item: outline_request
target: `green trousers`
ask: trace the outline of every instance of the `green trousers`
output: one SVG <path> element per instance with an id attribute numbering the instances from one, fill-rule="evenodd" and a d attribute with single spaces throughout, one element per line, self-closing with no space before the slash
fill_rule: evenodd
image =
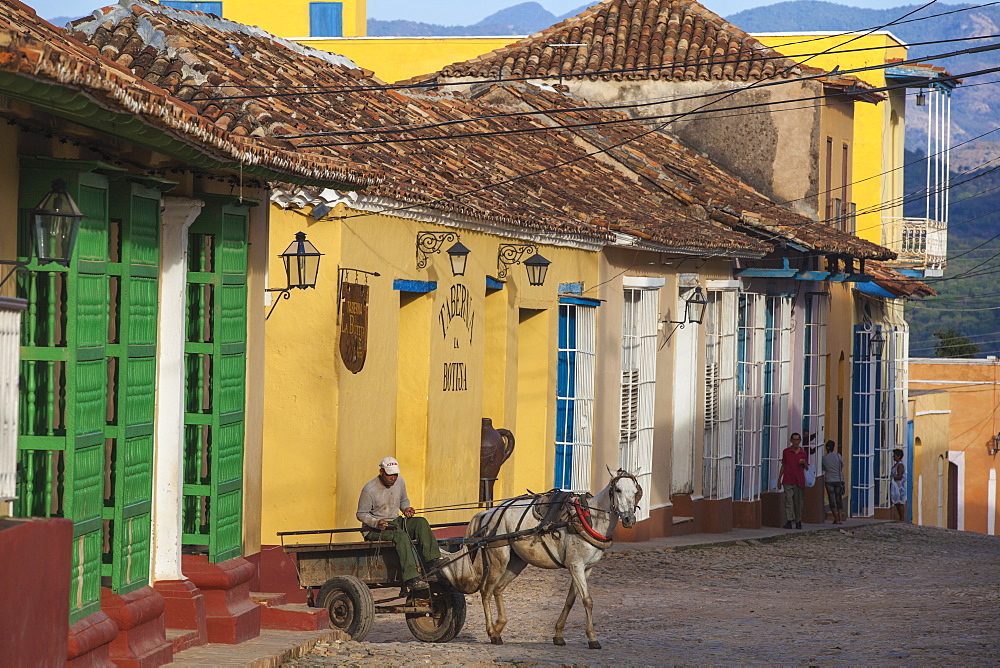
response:
<path id="1" fill-rule="evenodd" d="M 382 530 L 372 530 L 365 534 L 365 539 L 369 541 L 393 541 L 398 556 L 404 581 L 419 577 L 416 565 L 416 558 L 411 540 L 417 540 L 417 546 L 425 562 L 439 558 L 441 554 L 437 541 L 426 519 L 421 517 L 406 518 L 398 517 L 389 523 L 388 529 Z"/>

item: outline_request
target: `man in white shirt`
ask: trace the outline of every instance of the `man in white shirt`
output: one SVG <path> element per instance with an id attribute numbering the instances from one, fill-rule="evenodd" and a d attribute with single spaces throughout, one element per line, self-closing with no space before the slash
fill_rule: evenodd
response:
<path id="1" fill-rule="evenodd" d="M 393 541 L 398 555 L 405 586 L 409 589 L 426 589 L 429 585 L 421 579 L 416 566 L 416 559 L 411 540 L 415 540 L 425 563 L 432 567 L 437 566 L 442 558 L 439 547 L 426 519 L 416 516 L 407 494 L 404 480 L 399 477 L 400 470 L 398 462 L 394 457 L 385 457 L 380 463 L 380 474 L 365 485 L 360 494 L 356 517 L 362 522 L 365 539 L 369 541 Z"/>

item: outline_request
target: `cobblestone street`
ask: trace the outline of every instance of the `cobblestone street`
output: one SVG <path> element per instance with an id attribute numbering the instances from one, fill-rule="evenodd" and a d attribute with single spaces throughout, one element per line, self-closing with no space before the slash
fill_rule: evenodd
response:
<path id="1" fill-rule="evenodd" d="M 1000 636 L 995 619 L 1000 607 L 1000 537 L 889 523 L 844 530 L 800 534 L 766 542 L 748 541 L 732 544 L 677 550 L 615 551 L 606 555 L 589 578 L 595 609 L 595 627 L 604 650 L 587 650 L 582 605 L 578 602 L 566 627 L 567 647 L 551 645 L 552 628 L 564 600 L 569 578 L 565 571 L 545 571 L 530 567 L 507 589 L 508 622 L 502 647 L 488 644 L 479 595 L 467 596 L 468 620 L 462 633 L 448 644 L 424 644 L 412 638 L 401 616 L 379 616 L 367 641 L 324 644 L 294 665 L 530 665 L 745 664 L 750 663 L 830 665 L 996 664 L 1000 659 Z"/>

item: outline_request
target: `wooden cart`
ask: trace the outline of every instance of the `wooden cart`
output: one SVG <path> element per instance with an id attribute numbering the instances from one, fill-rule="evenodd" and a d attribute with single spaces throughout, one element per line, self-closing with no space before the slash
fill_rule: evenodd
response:
<path id="1" fill-rule="evenodd" d="M 325 607 L 329 612 L 331 626 L 345 631 L 354 640 L 361 641 L 370 633 L 376 613 L 405 614 L 407 625 L 414 637 L 425 642 L 448 642 L 461 631 L 466 619 L 466 602 L 463 594 L 453 589 L 442 577 L 428 576 L 430 589 L 407 591 L 403 583 L 398 557 L 392 541 L 333 543 L 333 534 L 358 531 L 342 530 L 280 532 L 284 552 L 295 554 L 299 584 L 308 591 L 308 602 L 312 607 Z M 285 544 L 286 537 L 315 535 L 329 534 L 328 542 Z M 392 588 L 400 588 L 399 595 L 375 599 L 372 591 L 381 592 Z M 427 570 L 418 550 L 414 550 L 422 573 Z"/>

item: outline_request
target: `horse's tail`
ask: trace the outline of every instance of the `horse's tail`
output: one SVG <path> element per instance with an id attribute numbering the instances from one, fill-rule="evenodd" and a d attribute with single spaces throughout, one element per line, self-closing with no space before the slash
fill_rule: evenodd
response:
<path id="1" fill-rule="evenodd" d="M 441 567 L 441 572 L 448 580 L 452 587 L 464 594 L 470 594 L 479 591 L 484 579 L 484 560 L 479 553 L 483 546 L 474 542 L 461 545 L 457 551 L 444 554 L 448 564 Z M 482 537 L 481 525 L 483 513 L 479 513 L 471 519 L 465 534 L 466 539 L 474 539 Z"/>

